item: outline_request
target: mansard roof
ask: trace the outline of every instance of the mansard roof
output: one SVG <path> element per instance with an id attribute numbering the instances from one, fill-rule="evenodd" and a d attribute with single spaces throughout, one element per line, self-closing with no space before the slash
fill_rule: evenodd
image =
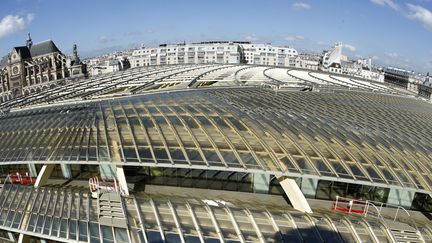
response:
<path id="1" fill-rule="evenodd" d="M 52 40 L 49 40 L 45 41 L 32 45 L 30 49 L 31 55 L 33 57 L 43 55 L 50 53 L 56 52 L 60 52 L 60 51 Z"/>
<path id="2" fill-rule="evenodd" d="M 14 48 L 16 51 L 21 57 L 21 58 L 25 59 L 27 58 L 31 58 L 31 54 L 27 46 L 20 46 L 18 47 L 14 47 Z"/>

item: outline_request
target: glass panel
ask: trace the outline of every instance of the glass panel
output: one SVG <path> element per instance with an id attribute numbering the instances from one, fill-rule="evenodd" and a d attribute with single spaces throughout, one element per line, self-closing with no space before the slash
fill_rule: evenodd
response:
<path id="1" fill-rule="evenodd" d="M 242 167 L 242 166 L 237 159 L 233 152 L 229 151 L 221 151 L 221 155 L 222 155 L 225 161 L 228 165 L 228 166 L 237 167 Z"/>
<path id="2" fill-rule="evenodd" d="M 196 128 L 200 127 L 198 125 L 192 117 L 188 116 L 182 116 L 182 118 L 186 123 L 189 128 Z"/>
<path id="3" fill-rule="evenodd" d="M 152 159 L 152 156 L 150 148 L 144 147 L 139 147 L 138 149 L 139 155 L 141 159 Z"/>
<path id="4" fill-rule="evenodd" d="M 203 160 L 198 151 L 199 150 L 186 149 L 186 152 L 188 156 L 191 161 L 203 161 Z"/>
<path id="5" fill-rule="evenodd" d="M 353 164 L 348 164 L 351 170 L 355 177 L 359 178 L 358 179 L 366 180 L 370 181 L 369 180 L 363 173 L 359 168 L 357 165 Z"/>
<path id="6" fill-rule="evenodd" d="M 150 118 L 151 117 L 142 117 L 141 119 L 144 126 L 144 127 L 148 128 L 152 128 L 154 127 L 154 123 L 153 122 Z"/>
<path id="7" fill-rule="evenodd" d="M 186 159 L 182 151 L 183 150 L 177 149 L 170 149 L 170 153 L 172 158 L 174 161 L 174 162 L 179 161 L 186 161 Z"/>
<path id="8" fill-rule="evenodd" d="M 128 235 L 126 229 L 120 228 L 118 228 L 114 227 L 115 236 L 116 240 L 116 242 L 123 243 L 127 243 L 129 242 Z"/>
<path id="9" fill-rule="evenodd" d="M 164 243 L 160 234 L 159 231 L 147 231 L 147 235 L 150 242 L 159 243 Z"/>
<path id="10" fill-rule="evenodd" d="M 101 226 L 101 231 L 103 239 L 103 242 L 114 242 L 114 238 L 112 230 L 112 228 L 107 226 L 101 225 L 100 228 Z"/>
<path id="11" fill-rule="evenodd" d="M 57 236 L 58 234 L 59 224 L 60 220 L 59 218 L 55 218 L 53 219 L 52 230 L 52 235 Z"/>
<path id="12" fill-rule="evenodd" d="M 315 170 L 313 168 L 310 164 L 310 163 L 305 160 L 307 159 L 301 158 L 296 160 L 297 164 L 303 172 L 304 173 L 312 174 L 316 174 Z"/>
<path id="13" fill-rule="evenodd" d="M 67 234 L 68 224 L 67 219 L 61 219 L 60 222 L 61 223 L 60 226 L 60 235 L 58 235 L 62 238 L 67 238 Z"/>
<path id="14" fill-rule="evenodd" d="M 69 239 L 76 240 L 77 234 L 76 236 L 77 225 L 77 221 L 75 220 L 70 220 L 69 231 Z"/>
<path id="15" fill-rule="evenodd" d="M 95 223 L 89 223 L 90 235 L 90 242 L 93 243 L 100 243 L 99 236 L 99 228 L 97 224 Z"/>
<path id="16" fill-rule="evenodd" d="M 168 159 L 168 155 L 165 149 L 161 148 L 157 148 L 153 149 L 156 159 L 159 162 L 166 163 L 169 158 Z"/>
<path id="17" fill-rule="evenodd" d="M 80 221 L 79 224 L 79 240 L 82 241 L 87 241 L 88 237 L 87 239 L 87 226 L 86 222 Z"/>
<path id="18" fill-rule="evenodd" d="M 166 242 L 170 243 L 174 243 L 181 242 L 180 237 L 178 234 L 172 233 L 168 233 L 164 236 L 166 237 Z"/>
<path id="19" fill-rule="evenodd" d="M 329 168 L 327 166 L 322 160 L 312 160 L 312 162 L 313 162 L 315 166 L 322 175 L 327 176 L 332 176 L 333 174 Z"/>

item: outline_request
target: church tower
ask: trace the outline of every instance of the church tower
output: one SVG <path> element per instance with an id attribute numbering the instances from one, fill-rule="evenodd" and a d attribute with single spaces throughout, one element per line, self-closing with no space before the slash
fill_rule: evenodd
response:
<path id="1" fill-rule="evenodd" d="M 28 32 L 28 37 L 26 41 L 26 45 L 28 48 L 30 50 L 33 44 L 31 37 L 30 32 Z"/>
<path id="2" fill-rule="evenodd" d="M 70 68 L 71 78 L 82 77 L 84 76 L 85 78 L 87 75 L 87 69 L 86 64 L 82 63 L 78 55 L 77 46 L 75 43 L 73 46 L 73 50 L 72 55 L 70 58 Z"/>

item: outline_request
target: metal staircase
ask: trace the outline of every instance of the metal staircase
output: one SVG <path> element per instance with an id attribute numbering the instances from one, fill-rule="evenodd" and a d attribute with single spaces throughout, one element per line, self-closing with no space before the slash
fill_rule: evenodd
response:
<path id="1" fill-rule="evenodd" d="M 92 197 L 97 199 L 98 215 L 100 225 L 110 226 L 111 227 L 128 228 L 128 223 L 126 209 L 122 196 L 122 192 L 118 186 L 118 184 L 115 179 L 111 182 L 100 181 L 97 177 L 89 178 L 89 184 Z"/>
<path id="2" fill-rule="evenodd" d="M 417 228 L 415 224 L 411 219 L 410 214 L 406 209 L 402 207 L 397 205 L 385 204 L 380 202 L 376 202 L 368 200 L 365 201 L 361 200 L 357 200 L 340 197 L 337 196 L 335 201 L 331 209 L 334 211 L 339 211 L 349 213 L 354 213 L 366 217 L 371 216 L 375 218 L 379 223 L 383 225 L 388 235 L 394 243 L 406 243 L 410 242 L 415 243 L 419 242 L 424 243 L 426 242 Z M 393 219 L 390 219 L 382 214 L 383 207 L 391 207 L 396 209 L 395 215 L 391 217 Z M 397 221 L 399 211 L 406 213 L 406 217 L 403 221 Z"/>
<path id="3" fill-rule="evenodd" d="M 115 192 L 105 192 L 100 195 L 98 200 L 99 224 L 103 225 L 115 227 L 127 228 L 127 221 L 125 211 L 122 200 L 121 195 Z"/>
<path id="4" fill-rule="evenodd" d="M 395 238 L 396 242 L 400 243 L 405 242 L 425 242 L 421 237 L 417 231 L 411 231 L 403 230 L 391 229 L 392 233 Z"/>
<path id="5" fill-rule="evenodd" d="M 410 242 L 411 243 L 418 242 L 425 243 L 425 241 L 420 233 L 417 228 L 415 228 L 408 223 L 396 221 L 399 210 L 400 209 L 407 213 L 408 219 L 410 216 L 409 212 L 404 209 L 403 207 L 397 206 L 397 210 L 393 220 L 385 218 L 381 215 L 381 211 L 378 211 L 377 217 L 381 222 L 382 224 L 386 226 L 388 234 L 389 234 L 395 243 L 406 243 Z M 373 208 L 377 209 L 373 203 L 369 205 L 375 207 Z M 382 210 L 382 204 L 380 208 Z M 411 224 L 415 226 L 412 222 Z"/>
<path id="6" fill-rule="evenodd" d="M 396 222 L 392 220 L 384 219 L 386 224 L 388 227 L 391 234 L 396 242 L 400 243 L 405 242 L 403 243 L 414 242 L 420 242 L 424 243 L 425 241 L 417 229 L 405 223 L 400 222 Z"/>

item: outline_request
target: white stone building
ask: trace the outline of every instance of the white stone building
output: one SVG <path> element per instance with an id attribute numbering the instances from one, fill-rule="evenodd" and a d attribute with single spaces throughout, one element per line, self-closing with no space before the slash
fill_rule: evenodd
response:
<path id="1" fill-rule="evenodd" d="M 253 44 L 249 42 L 212 41 L 210 42 L 204 42 L 188 44 L 184 43 L 176 44 L 162 44 L 156 48 L 142 48 L 134 51 L 131 58 L 131 67 L 155 65 L 176 64 L 188 64 L 211 63 L 236 64 L 243 63 L 259 65 L 286 66 L 295 67 L 295 59 L 298 55 L 297 51 L 293 48 L 289 47 L 276 47 L 269 44 Z"/>
<path id="2" fill-rule="evenodd" d="M 245 60 L 247 64 L 263 65 L 280 66 L 286 66 L 295 67 L 295 60 L 298 55 L 298 53 L 294 48 L 290 47 L 279 47 L 273 46 L 269 44 L 242 44 L 242 46 L 244 53 Z"/>
<path id="3" fill-rule="evenodd" d="M 95 57 L 90 59 L 84 60 L 87 64 L 90 76 L 92 76 L 120 71 L 130 68 L 129 57 L 128 52 L 117 52 L 115 53 L 107 54 L 99 57 Z"/>
<path id="4" fill-rule="evenodd" d="M 241 46 L 242 42 L 230 42 L 222 41 L 220 42 L 205 42 L 186 44 L 187 43 L 171 44 L 162 44 L 158 47 L 154 48 L 147 48 L 143 47 L 134 51 L 130 59 L 131 67 L 174 64 L 186 64 L 215 63 L 234 64 L 241 63 L 243 59 L 243 54 Z"/>
<path id="5" fill-rule="evenodd" d="M 342 73 L 341 60 L 343 56 L 342 55 L 342 47 L 343 47 L 341 42 L 337 42 L 334 46 L 330 51 L 324 51 L 320 67 L 321 70 L 324 71 L 335 73 Z"/>
<path id="6" fill-rule="evenodd" d="M 372 65 L 372 61 L 370 57 L 366 59 L 350 60 L 346 60 L 341 62 L 342 73 L 350 76 L 361 77 L 359 78 L 369 79 L 381 82 L 384 82 L 384 76 L 383 72 L 382 72 Z"/>
<path id="7" fill-rule="evenodd" d="M 313 70 L 318 70 L 321 57 L 319 55 L 307 54 L 299 54 L 295 59 L 295 67 L 298 68 Z"/>

